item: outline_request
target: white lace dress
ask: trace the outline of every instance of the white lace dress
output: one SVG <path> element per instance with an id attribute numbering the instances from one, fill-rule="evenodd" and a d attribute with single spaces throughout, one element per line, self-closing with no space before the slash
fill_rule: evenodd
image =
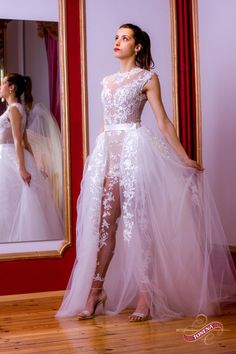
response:
<path id="1" fill-rule="evenodd" d="M 24 183 L 19 173 L 18 165 L 11 125 L 9 119 L 9 108 L 16 106 L 21 115 L 21 128 L 22 138 L 26 124 L 26 113 L 22 105 L 18 103 L 12 103 L 8 108 L 0 117 L 0 205 L 1 209 L 0 216 L 0 242 L 34 241 L 60 239 L 64 238 L 63 222 L 55 206 L 49 187 L 48 180 L 41 173 L 36 166 L 33 156 L 26 150 L 24 150 L 24 156 L 26 168 L 31 175 L 31 182 L 29 186 Z"/>
<path id="2" fill-rule="evenodd" d="M 142 92 L 143 86 L 156 74 L 139 68 L 127 72 L 114 74 L 103 79 L 102 99 L 104 106 L 104 132 L 98 136 L 94 150 L 88 158 L 85 167 L 78 204 L 77 235 L 77 256 L 64 300 L 57 316 L 60 317 L 77 315 L 84 308 L 93 280 L 104 280 L 97 261 L 97 254 L 108 247 L 111 229 L 116 230 L 116 220 L 118 225 L 114 254 L 105 277 L 104 285 L 108 298 L 106 305 L 106 314 L 116 314 L 128 307 L 135 307 L 139 292 L 144 291 L 148 296 L 151 316 L 160 320 L 166 320 L 186 315 L 193 316 L 202 313 L 209 315 L 220 313 L 220 302 L 235 300 L 236 288 L 236 274 L 216 208 L 203 173 L 197 171 L 184 165 L 165 139 L 154 136 L 146 128 L 141 126 L 141 115 L 144 105 L 147 100 L 146 94 Z"/>

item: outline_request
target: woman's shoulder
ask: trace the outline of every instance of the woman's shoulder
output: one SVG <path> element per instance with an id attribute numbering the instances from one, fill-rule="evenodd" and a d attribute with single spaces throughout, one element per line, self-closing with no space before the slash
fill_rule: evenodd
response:
<path id="1" fill-rule="evenodd" d="M 122 79 L 123 78 L 132 78 L 135 80 L 141 81 L 143 80 L 145 81 L 151 79 L 154 75 L 157 76 L 158 76 L 155 70 L 148 70 L 143 68 L 137 67 L 135 67 L 129 71 L 122 73 L 118 71 L 114 73 L 110 74 L 106 76 L 101 80 L 101 84 L 103 85 L 109 82 L 109 81 Z"/>
<path id="2" fill-rule="evenodd" d="M 113 74 L 109 74 L 102 78 L 101 83 L 103 85 L 109 80 L 113 78 L 114 77 L 116 73 L 111 73 Z"/>
<path id="3" fill-rule="evenodd" d="M 25 116 L 26 113 L 25 108 L 22 104 L 18 102 L 13 102 L 15 103 L 10 103 L 7 108 L 7 110 L 9 113 L 15 110 L 15 109 L 19 112 L 21 116 Z"/>
<path id="4" fill-rule="evenodd" d="M 139 75 L 143 78 L 150 78 L 155 75 L 155 76 L 159 76 L 158 75 L 156 71 L 152 69 L 148 70 L 143 68 L 140 68 Z"/>
<path id="5" fill-rule="evenodd" d="M 102 78 L 101 83 L 104 83 L 104 81 L 111 79 L 118 76 L 125 76 L 129 75 L 129 76 L 133 74 L 133 76 L 150 76 L 156 75 L 158 76 L 156 71 L 152 70 L 148 70 L 143 68 L 141 68 L 137 66 L 137 67 L 134 68 L 126 72 L 122 73 L 119 71 L 117 71 L 113 73 L 107 75 Z"/>
<path id="6" fill-rule="evenodd" d="M 17 102 L 13 102 L 9 104 L 8 105 L 7 109 L 9 110 L 13 107 L 15 107 L 21 110 L 24 110 L 24 105 L 23 107 L 22 103 Z"/>

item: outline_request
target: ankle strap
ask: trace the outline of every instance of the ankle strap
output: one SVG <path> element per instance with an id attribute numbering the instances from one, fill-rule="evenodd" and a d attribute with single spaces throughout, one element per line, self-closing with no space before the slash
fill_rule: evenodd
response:
<path id="1" fill-rule="evenodd" d="M 91 287 L 91 289 L 103 290 L 102 289 L 104 288 L 102 287 L 98 288 L 100 287 Z"/>

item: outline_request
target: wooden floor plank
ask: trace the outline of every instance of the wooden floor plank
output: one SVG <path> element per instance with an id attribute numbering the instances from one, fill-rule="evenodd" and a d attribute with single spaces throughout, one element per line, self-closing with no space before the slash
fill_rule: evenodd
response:
<path id="1" fill-rule="evenodd" d="M 200 352 L 204 354 L 219 354 L 223 353 L 230 354 L 236 354 L 236 310 L 233 306 L 225 308 L 225 316 L 208 318 L 208 323 L 214 320 L 221 322 L 225 329 L 220 335 L 217 331 L 212 332 L 211 344 L 204 343 L 203 339 L 190 343 L 183 339 L 183 330 L 191 327 L 195 318 L 185 318 L 161 323 L 157 321 L 150 321 L 142 323 L 128 323 L 128 310 L 119 315 L 110 317 L 102 315 L 87 321 L 79 321 L 75 318 L 59 320 L 55 319 L 55 314 L 60 305 L 62 298 L 62 294 L 47 293 L 25 296 L 17 296 L 0 298 L 0 353 L 9 354 L 15 353 L 28 354 L 68 354 L 95 353 L 99 354 L 114 353 L 149 353 L 172 354 L 196 354 Z"/>

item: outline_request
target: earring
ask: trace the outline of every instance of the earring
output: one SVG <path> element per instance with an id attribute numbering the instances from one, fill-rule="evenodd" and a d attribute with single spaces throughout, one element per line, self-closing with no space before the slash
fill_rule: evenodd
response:
<path id="1" fill-rule="evenodd" d="M 12 93 L 12 89 L 9 89 L 9 93 L 11 94 Z"/>
<path id="2" fill-rule="evenodd" d="M 135 54 L 137 57 L 138 52 L 136 50 Z"/>

